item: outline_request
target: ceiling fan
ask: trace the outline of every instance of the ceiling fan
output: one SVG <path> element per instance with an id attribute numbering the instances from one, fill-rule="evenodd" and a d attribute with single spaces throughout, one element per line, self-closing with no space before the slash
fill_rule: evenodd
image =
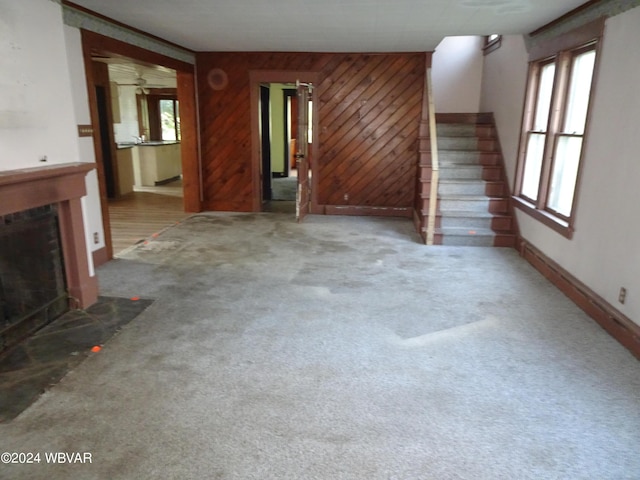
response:
<path id="1" fill-rule="evenodd" d="M 140 73 L 132 83 L 117 83 L 118 86 L 136 86 L 136 94 L 142 94 L 146 95 L 150 93 L 150 88 L 164 88 L 166 85 L 161 85 L 149 84 L 146 79 L 143 78 Z"/>

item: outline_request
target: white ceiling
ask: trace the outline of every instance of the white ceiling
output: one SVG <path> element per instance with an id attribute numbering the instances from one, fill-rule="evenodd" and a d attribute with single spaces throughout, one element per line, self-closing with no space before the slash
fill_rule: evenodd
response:
<path id="1" fill-rule="evenodd" d="M 77 4 L 124 23 L 196 51 L 295 51 L 318 52 L 397 52 L 433 51 L 444 36 L 462 35 L 515 34 L 528 33 L 583 4 L 585 0 L 127 0 L 71 0 Z"/>

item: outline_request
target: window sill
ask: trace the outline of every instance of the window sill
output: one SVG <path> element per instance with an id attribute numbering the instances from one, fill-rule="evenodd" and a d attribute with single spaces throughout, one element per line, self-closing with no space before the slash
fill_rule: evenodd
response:
<path id="1" fill-rule="evenodd" d="M 574 231 L 573 227 L 567 222 L 556 217 L 545 211 L 538 209 L 531 203 L 517 196 L 511 196 L 515 207 L 521 210 L 550 228 L 561 235 L 568 239 L 572 239 Z"/>

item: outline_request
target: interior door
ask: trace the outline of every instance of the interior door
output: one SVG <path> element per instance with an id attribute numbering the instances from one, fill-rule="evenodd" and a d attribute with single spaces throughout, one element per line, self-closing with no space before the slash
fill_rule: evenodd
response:
<path id="1" fill-rule="evenodd" d="M 309 149 L 308 134 L 310 85 L 297 82 L 297 87 L 298 109 L 297 130 L 296 147 L 297 183 L 296 206 L 296 218 L 298 222 L 302 222 L 305 217 L 309 212 L 310 206 L 310 180 Z"/>

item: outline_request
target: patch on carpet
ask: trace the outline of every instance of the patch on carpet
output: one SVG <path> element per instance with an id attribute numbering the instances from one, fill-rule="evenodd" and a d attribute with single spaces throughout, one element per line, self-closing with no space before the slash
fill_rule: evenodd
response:
<path id="1" fill-rule="evenodd" d="M 61 316 L 0 356 L 0 424 L 12 420 L 28 407 L 47 389 L 56 384 L 71 370 L 96 351 L 118 331 L 145 310 L 154 301 L 147 299 L 131 299 L 111 297 L 99 297 L 98 302 L 85 310 L 72 310 Z"/>

